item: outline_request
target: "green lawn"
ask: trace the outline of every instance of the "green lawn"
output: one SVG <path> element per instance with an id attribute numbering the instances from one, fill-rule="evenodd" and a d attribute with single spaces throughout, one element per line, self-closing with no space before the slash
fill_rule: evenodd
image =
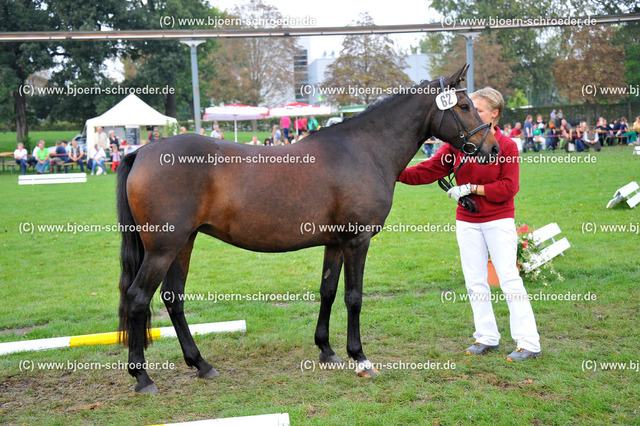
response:
<path id="1" fill-rule="evenodd" d="M 28 133 L 31 140 L 32 150 L 38 141 L 42 139 L 46 142 L 45 146 L 53 146 L 55 142 L 65 140 L 69 141 L 75 137 L 79 132 L 75 131 L 32 131 Z M 13 152 L 16 148 L 17 141 L 15 132 L 0 132 L 0 152 Z"/>
<path id="2" fill-rule="evenodd" d="M 521 190 L 516 199 L 516 220 L 537 227 L 556 221 L 573 246 L 553 263 L 566 281 L 544 284 L 525 281 L 530 294 L 597 294 L 597 301 L 533 301 L 533 306 L 542 340 L 542 358 L 515 366 L 504 359 L 515 346 L 510 336 L 507 302 L 495 302 L 494 309 L 503 338 L 501 350 L 481 358 L 464 357 L 462 350 L 472 342 L 473 322 L 469 303 L 442 301 L 444 291 L 465 292 L 454 232 L 380 232 L 372 242 L 366 269 L 361 323 L 364 351 L 374 363 L 441 363 L 431 370 L 383 369 L 377 379 L 358 378 L 353 371 L 324 371 L 301 368 L 301 362 L 318 359 L 313 337 L 318 311 L 322 247 L 281 254 L 262 254 L 241 250 L 203 235 L 196 240 L 187 287 L 187 293 L 313 294 L 317 300 L 280 303 L 257 301 L 186 302 L 187 320 L 194 323 L 246 319 L 247 333 L 196 336 L 201 352 L 222 374 L 211 381 L 198 380 L 184 364 L 177 339 L 159 339 L 147 351 L 148 362 L 174 362 L 175 368 L 150 372 L 161 392 L 153 397 L 133 394 L 134 380 L 123 370 L 20 369 L 26 362 L 91 362 L 103 364 L 126 360 L 127 350 L 117 345 L 71 348 L 0 356 L 0 424 L 151 424 L 283 412 L 289 412 L 293 424 L 456 424 L 473 422 L 483 424 L 639 424 L 640 374 L 637 370 L 586 370 L 584 361 L 630 363 L 639 361 L 640 270 L 637 232 L 583 232 L 583 223 L 639 226 L 638 210 L 622 205 L 610 210 L 604 208 L 616 189 L 640 177 L 640 158 L 616 147 L 597 153 L 595 164 L 521 164 Z M 119 234 L 113 233 L 46 233 L 20 234 L 20 224 L 115 224 L 115 175 L 89 176 L 87 184 L 17 186 L 17 174 L 0 174 L 2 223 L 0 230 L 0 342 L 113 331 L 117 328 Z M 415 188 L 398 184 L 387 224 L 453 224 L 455 206 L 436 185 Z M 346 359 L 346 319 L 342 283 L 332 314 L 331 342 L 338 355 Z M 158 296 L 154 298 L 154 326 L 170 326 L 170 321 Z"/>

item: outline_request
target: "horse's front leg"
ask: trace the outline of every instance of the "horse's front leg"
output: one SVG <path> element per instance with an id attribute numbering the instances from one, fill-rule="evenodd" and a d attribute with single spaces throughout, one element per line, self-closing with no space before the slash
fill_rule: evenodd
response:
<path id="1" fill-rule="evenodd" d="M 335 353 L 331 347 L 329 341 L 329 327 L 332 305 L 335 299 L 340 275 L 343 262 L 343 258 L 341 248 L 333 246 L 325 246 L 322 278 L 320 290 L 321 302 L 317 325 L 315 333 L 315 342 L 321 351 L 319 361 L 328 364 L 343 364 L 343 362 Z"/>
<path id="2" fill-rule="evenodd" d="M 348 354 L 357 364 L 356 373 L 363 377 L 374 377 L 379 374 L 378 370 L 369 362 L 363 352 L 360 333 L 360 315 L 362 303 L 363 277 L 366 258 L 371 236 L 364 236 L 360 235 L 343 248 L 345 277 L 345 302 L 347 309 L 348 317 L 347 350 Z"/>

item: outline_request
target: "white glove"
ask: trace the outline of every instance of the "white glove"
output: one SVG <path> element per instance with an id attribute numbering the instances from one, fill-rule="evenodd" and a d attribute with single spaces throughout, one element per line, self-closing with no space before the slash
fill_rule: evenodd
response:
<path id="1" fill-rule="evenodd" d="M 456 202 L 458 202 L 460 198 L 471 194 L 471 185 L 470 183 L 459 186 L 457 186 L 453 187 L 447 191 L 447 194 L 449 198 L 453 198 Z"/>

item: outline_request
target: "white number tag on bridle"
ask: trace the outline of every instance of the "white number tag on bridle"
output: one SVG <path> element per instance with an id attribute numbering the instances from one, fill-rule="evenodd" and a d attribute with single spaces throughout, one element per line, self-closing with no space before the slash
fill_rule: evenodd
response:
<path id="1" fill-rule="evenodd" d="M 440 110 L 446 110 L 451 108 L 457 104 L 457 98 L 455 90 L 448 90 L 443 92 L 436 96 L 436 104 Z"/>

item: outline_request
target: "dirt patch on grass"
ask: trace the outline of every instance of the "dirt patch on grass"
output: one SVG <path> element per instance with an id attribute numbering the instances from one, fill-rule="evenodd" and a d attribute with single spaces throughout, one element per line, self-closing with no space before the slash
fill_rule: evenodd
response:
<path id="1" fill-rule="evenodd" d="M 37 328 L 45 327 L 48 324 L 40 324 L 38 325 L 28 326 L 17 328 L 11 328 L 0 330 L 0 335 L 15 334 L 20 336 L 24 336 L 25 335 L 31 331 Z"/>

